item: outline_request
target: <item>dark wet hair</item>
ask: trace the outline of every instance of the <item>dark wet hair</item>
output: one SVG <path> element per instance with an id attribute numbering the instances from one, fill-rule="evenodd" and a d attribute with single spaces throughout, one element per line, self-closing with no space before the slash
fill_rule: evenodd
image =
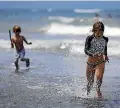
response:
<path id="1" fill-rule="evenodd" d="M 13 32 L 15 33 L 16 32 L 21 32 L 21 27 L 20 26 L 16 26 L 16 24 L 13 28 Z"/>
<path id="2" fill-rule="evenodd" d="M 99 22 L 95 22 L 93 25 L 92 33 L 93 31 L 94 33 L 96 29 L 98 29 L 104 32 L 104 28 L 105 30 L 104 25 L 101 21 L 97 21 Z"/>

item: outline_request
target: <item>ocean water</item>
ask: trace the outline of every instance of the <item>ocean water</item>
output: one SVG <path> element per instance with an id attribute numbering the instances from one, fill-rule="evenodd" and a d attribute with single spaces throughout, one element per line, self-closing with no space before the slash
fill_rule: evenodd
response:
<path id="1" fill-rule="evenodd" d="M 120 21 L 120 1 L 112 2 L 105 2 L 101 1 L 97 2 L 60 2 L 39 2 L 0 2 L 0 67 L 0 108 L 79 108 L 119 108 L 120 102 L 120 84 L 120 75 L 119 71 L 120 67 Z M 108 50 L 108 55 L 110 59 L 110 63 L 106 63 L 106 67 L 104 77 L 104 81 L 101 89 L 102 89 L 104 98 L 100 100 L 93 97 L 96 97 L 95 90 L 95 84 L 90 97 L 86 97 L 86 82 L 85 71 L 86 61 L 87 57 L 84 52 L 84 46 L 86 37 L 92 33 L 91 31 L 93 23 L 98 19 L 102 21 L 105 25 L 105 30 L 104 35 L 109 37 Z M 13 63 L 15 58 L 15 49 L 10 49 L 10 43 L 8 29 L 12 30 L 13 25 L 19 25 L 22 29 L 22 33 L 27 39 L 33 43 L 32 45 L 28 45 L 24 44 L 26 49 L 26 57 L 29 57 L 31 61 L 31 65 L 29 69 L 25 69 L 25 63 L 19 62 L 20 68 L 19 72 L 15 72 L 15 68 Z"/>

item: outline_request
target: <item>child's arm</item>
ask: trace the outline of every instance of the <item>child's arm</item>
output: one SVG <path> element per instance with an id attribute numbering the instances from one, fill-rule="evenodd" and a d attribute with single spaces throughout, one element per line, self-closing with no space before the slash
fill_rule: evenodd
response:
<path id="1" fill-rule="evenodd" d="M 11 48 L 14 48 L 14 43 L 12 38 L 11 41 Z"/>
<path id="2" fill-rule="evenodd" d="M 108 62 L 109 62 L 109 59 L 107 55 L 107 45 L 109 40 L 107 36 L 106 38 L 105 36 L 106 44 L 104 52 L 104 60 Z"/>
<path id="3" fill-rule="evenodd" d="M 94 55 L 89 52 L 90 45 L 90 41 L 91 43 L 92 38 L 93 37 L 89 36 L 86 38 L 84 51 L 86 55 L 91 56 L 92 56 Z"/>
<path id="4" fill-rule="evenodd" d="M 23 41 L 27 44 L 32 44 L 32 42 L 28 42 L 24 36 L 23 37 Z"/>

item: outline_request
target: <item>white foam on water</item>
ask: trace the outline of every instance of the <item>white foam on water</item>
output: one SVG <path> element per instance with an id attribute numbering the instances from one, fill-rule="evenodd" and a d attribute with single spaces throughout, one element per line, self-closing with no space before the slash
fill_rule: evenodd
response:
<path id="1" fill-rule="evenodd" d="M 77 13 L 97 13 L 101 11 L 100 9 L 74 9 L 74 12 Z"/>
<path id="2" fill-rule="evenodd" d="M 37 31 L 43 32 L 43 31 L 48 34 L 54 34 L 58 35 L 56 34 L 63 35 L 80 35 L 78 36 L 88 35 L 92 29 L 92 25 L 90 26 L 91 25 L 86 26 L 88 25 L 79 25 L 65 24 L 66 21 L 66 23 L 71 23 L 69 22 L 73 21 L 73 19 L 69 19 L 69 20 L 66 18 L 60 18 L 65 21 L 63 21 L 61 22 L 64 22 L 64 24 L 62 23 L 58 23 L 54 22 L 52 23 L 48 26 L 38 29 Z M 118 27 L 113 27 L 106 25 L 105 26 L 105 30 L 104 34 L 105 36 L 116 37 L 120 37 L 120 28 Z"/>
<path id="3" fill-rule="evenodd" d="M 25 49 L 34 50 L 42 51 L 57 52 L 68 52 L 72 54 L 85 55 L 84 51 L 85 43 L 85 38 L 84 40 L 70 39 L 56 40 L 58 39 L 50 40 L 39 40 L 38 40 L 33 39 L 29 41 L 32 41 L 33 44 L 32 45 L 28 45 L 24 44 L 25 45 Z M 108 45 L 108 55 L 111 56 L 120 56 L 120 45 L 119 40 L 109 40 Z M 0 39 L 0 49 L 7 50 L 12 50 L 10 45 L 10 41 L 8 40 L 6 40 Z"/>

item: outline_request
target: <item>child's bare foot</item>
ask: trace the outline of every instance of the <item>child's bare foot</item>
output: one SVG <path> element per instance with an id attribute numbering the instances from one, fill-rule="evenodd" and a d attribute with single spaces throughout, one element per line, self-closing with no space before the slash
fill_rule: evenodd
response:
<path id="1" fill-rule="evenodd" d="M 101 91 L 97 91 L 97 96 L 98 98 L 102 98 L 102 94 Z"/>

